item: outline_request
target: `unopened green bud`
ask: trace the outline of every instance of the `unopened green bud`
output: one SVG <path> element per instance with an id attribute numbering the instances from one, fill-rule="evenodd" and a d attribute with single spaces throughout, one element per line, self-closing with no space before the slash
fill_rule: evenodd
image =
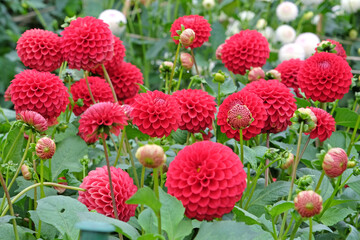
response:
<path id="1" fill-rule="evenodd" d="M 214 77 L 214 81 L 219 83 L 223 83 L 225 80 L 225 76 L 223 74 L 219 73 L 215 73 Z"/>
<path id="2" fill-rule="evenodd" d="M 308 133 L 315 129 L 317 125 L 317 119 L 315 115 L 311 110 L 310 108 L 300 108 L 295 111 L 294 116 L 290 119 L 292 123 L 291 127 L 295 130 L 299 130 L 302 122 L 303 124 L 303 131 L 304 133 Z"/>
<path id="3" fill-rule="evenodd" d="M 355 176 L 359 176 L 360 174 L 360 167 L 358 166 L 357 166 L 353 168 L 353 175 Z"/>
<path id="4" fill-rule="evenodd" d="M 303 15 L 304 20 L 310 20 L 314 15 L 315 14 L 311 11 L 308 12 Z"/>
<path id="5" fill-rule="evenodd" d="M 357 36 L 358 36 L 358 32 L 354 29 L 351 29 L 349 32 L 349 38 L 352 40 L 356 40 Z"/>

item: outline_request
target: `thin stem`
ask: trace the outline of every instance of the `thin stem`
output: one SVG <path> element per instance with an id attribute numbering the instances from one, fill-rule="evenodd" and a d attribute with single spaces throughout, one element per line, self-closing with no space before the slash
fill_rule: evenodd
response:
<path id="1" fill-rule="evenodd" d="M 220 106 L 221 100 L 221 84 L 219 81 L 218 86 L 218 95 L 217 96 L 218 106 Z"/>
<path id="2" fill-rule="evenodd" d="M 10 123 L 2 108 L 0 105 L 0 112 L 1 114 L 4 118 L 7 123 L 10 124 Z"/>
<path id="3" fill-rule="evenodd" d="M 310 135 L 309 135 L 306 142 L 305 143 L 303 148 L 300 154 L 299 159 L 302 159 L 302 157 L 310 141 Z"/>
<path id="4" fill-rule="evenodd" d="M 138 188 L 139 188 L 140 185 L 139 182 L 137 173 L 134 160 L 131 150 L 131 147 L 129 142 L 127 136 L 125 136 L 125 143 L 127 150 L 127 151 L 129 155 L 132 167 L 135 180 L 135 183 Z"/>
<path id="5" fill-rule="evenodd" d="M 352 135 L 350 143 L 347 150 L 347 156 L 349 156 L 354 143 L 354 142 L 356 135 L 360 122 L 360 115 L 358 115 L 357 121 L 354 129 Z"/>
<path id="6" fill-rule="evenodd" d="M 191 54 L 193 58 L 195 67 L 197 74 L 198 75 L 200 76 L 200 73 L 198 69 L 197 63 L 195 58 L 193 49 L 191 47 Z"/>
<path id="7" fill-rule="evenodd" d="M 329 199 L 328 199 L 326 204 L 319 216 L 320 219 L 321 217 L 324 213 L 330 206 L 332 201 L 339 189 L 339 188 L 341 181 L 341 177 L 342 179 L 341 175 L 340 175 L 337 180 L 335 188 L 332 194 Z"/>
<path id="8" fill-rule="evenodd" d="M 172 79 L 173 81 L 174 72 L 175 70 L 178 57 L 181 46 L 180 42 L 177 47 L 177 48 L 174 61 L 170 77 L 168 89 L 168 93 L 170 93 L 171 89 Z"/>
<path id="9" fill-rule="evenodd" d="M 49 158 L 51 159 L 48 159 L 49 167 L 49 180 L 52 181 L 52 177 L 51 168 L 52 168 L 51 161 L 53 159 Z"/>
<path id="10" fill-rule="evenodd" d="M 40 184 L 41 182 L 40 189 L 40 197 L 41 195 L 40 199 L 44 198 L 45 196 L 43 185 L 44 179 L 43 177 L 44 173 L 44 160 L 41 159 L 40 162 Z"/>
<path id="11" fill-rule="evenodd" d="M 340 99 L 337 99 L 334 104 L 332 109 L 330 115 L 333 115 L 338 104 L 339 100 Z M 355 102 L 357 101 L 356 99 Z"/>
<path id="12" fill-rule="evenodd" d="M 143 188 L 144 184 L 145 172 L 146 168 L 143 166 L 142 165 L 141 179 L 140 188 Z M 144 206 L 145 205 L 141 204 L 141 208 L 140 213 L 144 210 Z"/>
<path id="13" fill-rule="evenodd" d="M 240 159 L 243 164 L 244 162 L 244 157 L 243 142 L 243 131 L 241 128 L 239 132 L 240 136 L 240 149 L 241 155 Z"/>
<path id="14" fill-rule="evenodd" d="M 301 224 L 303 220 L 302 218 L 297 222 L 296 223 L 293 230 L 292 229 L 292 233 L 290 237 L 290 240 L 293 240 L 294 239 L 297 232 L 297 230 Z"/>
<path id="15" fill-rule="evenodd" d="M 180 67 L 180 72 L 178 81 L 175 91 L 179 90 L 181 81 L 182 79 L 183 71 L 183 67 Z"/>
<path id="16" fill-rule="evenodd" d="M 115 167 L 117 164 L 119 159 L 120 159 L 120 163 L 123 163 L 121 158 L 120 155 L 121 157 L 121 152 L 124 140 L 125 132 L 126 125 L 125 127 L 124 125 L 124 129 L 122 131 L 121 139 L 119 145 L 117 155 L 113 166 Z"/>
<path id="17" fill-rule="evenodd" d="M 116 152 L 118 152 L 118 146 L 117 148 L 116 143 L 112 135 L 113 134 L 109 134 L 109 136 L 114 146 Z"/>
<path id="18" fill-rule="evenodd" d="M 293 215 L 289 223 L 289 224 L 284 233 L 283 236 L 286 236 L 291 227 L 294 220 L 294 219 Z"/>
<path id="19" fill-rule="evenodd" d="M 312 217 L 310 217 L 309 220 L 309 240 L 313 239 L 312 238 L 312 230 L 313 226 Z"/>
<path id="20" fill-rule="evenodd" d="M 165 93 L 168 93 L 169 91 L 169 85 L 168 72 L 165 72 Z"/>
<path id="21" fill-rule="evenodd" d="M 265 187 L 268 186 L 269 180 L 270 170 L 268 167 L 265 172 Z M 266 133 L 266 146 L 269 150 L 270 145 L 269 141 L 270 133 Z M 266 159 L 266 165 L 270 164 L 269 163 L 269 159 Z"/>
<path id="22" fill-rule="evenodd" d="M 104 65 L 105 64 L 101 64 L 103 70 L 104 76 L 106 80 L 110 86 L 114 100 L 114 102 L 118 102 L 117 96 L 115 90 L 111 81 L 108 73 Z"/>
<path id="23" fill-rule="evenodd" d="M 160 200 L 159 195 L 159 191 L 158 186 L 159 188 L 158 175 L 158 168 L 154 168 L 153 171 L 154 188 L 154 191 L 157 198 L 158 199 Z M 161 236 L 161 217 L 160 212 L 159 210 L 157 214 L 158 220 L 158 232 Z"/>
<path id="24" fill-rule="evenodd" d="M 315 192 L 317 192 L 317 191 L 320 187 L 323 179 L 325 175 L 325 171 L 323 170 L 320 177 L 315 189 Z"/>
<path id="25" fill-rule="evenodd" d="M 88 77 L 88 71 L 86 71 L 84 72 L 86 84 L 89 92 L 89 94 L 94 104 L 96 103 L 96 102 L 93 95 L 89 84 Z"/>

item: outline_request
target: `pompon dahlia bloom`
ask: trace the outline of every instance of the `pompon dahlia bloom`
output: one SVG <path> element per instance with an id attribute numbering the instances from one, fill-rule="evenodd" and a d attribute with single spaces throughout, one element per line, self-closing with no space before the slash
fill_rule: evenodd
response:
<path id="1" fill-rule="evenodd" d="M 262 99 L 267 113 L 267 119 L 264 127 L 261 132 L 264 133 L 277 133 L 285 130 L 291 123 L 290 119 L 293 115 L 297 107 L 295 103 L 295 99 L 288 88 L 277 80 L 267 80 L 261 79 L 258 81 L 252 82 L 244 87 L 242 91 L 247 91 L 251 92 L 255 94 Z"/>
<path id="2" fill-rule="evenodd" d="M 174 97 L 166 94 L 162 92 L 155 90 L 154 92 L 150 91 L 137 95 L 133 104 L 132 105 L 133 109 L 130 114 L 133 119 L 133 123 L 138 127 L 140 131 L 152 137 L 158 137 L 169 136 L 172 130 L 176 131 L 178 129 L 181 118 L 180 107 Z"/>
<path id="3" fill-rule="evenodd" d="M 328 39 L 324 40 L 329 42 L 330 42 L 330 43 L 335 45 L 335 46 L 334 50 L 336 51 L 336 55 L 340 56 L 341 57 L 342 57 L 345 61 L 347 57 L 346 52 L 343 47 L 342 44 L 334 40 Z M 317 46 L 321 45 L 321 44 L 320 42 Z M 316 52 L 318 52 L 318 49 L 316 49 Z"/>
<path id="4" fill-rule="evenodd" d="M 68 63 L 69 68 L 76 69 L 90 70 L 107 61 L 111 60 L 113 56 L 114 44 L 113 34 L 109 28 L 109 25 L 100 20 L 90 16 L 87 16 L 83 18 L 80 17 L 75 20 L 71 21 L 70 25 L 64 29 L 61 34 L 62 36 L 61 44 L 63 57 Z"/>
<path id="5" fill-rule="evenodd" d="M 16 114 L 16 119 L 21 121 L 29 125 L 29 127 L 33 127 L 36 131 L 43 132 L 47 130 L 48 128 L 46 119 L 40 114 L 36 112 L 27 110 L 23 111 L 22 111 Z"/>
<path id="6" fill-rule="evenodd" d="M 265 64 L 270 52 L 269 48 L 269 44 L 266 38 L 260 33 L 255 30 L 243 30 L 226 40 L 221 51 L 221 57 L 222 61 L 227 69 L 235 74 L 240 74 L 244 75 L 251 67 L 261 67 Z"/>
<path id="7" fill-rule="evenodd" d="M 185 215 L 190 218 L 195 218 L 199 220 L 210 220 L 221 217 L 232 210 L 236 202 L 240 200 L 243 192 L 246 187 L 246 175 L 239 157 L 228 147 L 221 144 L 208 141 L 201 141 L 193 144 L 182 149 L 170 164 L 167 174 L 167 180 L 165 185 L 168 189 L 168 193 L 180 200 L 185 208 Z"/>
<path id="8" fill-rule="evenodd" d="M 316 128 L 309 133 L 305 133 L 306 135 L 310 134 L 310 138 L 313 139 L 318 137 L 320 141 L 324 141 L 329 138 L 330 138 L 332 134 L 335 130 L 335 121 L 331 114 L 330 114 L 322 109 L 318 108 L 310 107 L 311 111 L 313 112 L 317 119 L 317 123 Z"/>
<path id="9" fill-rule="evenodd" d="M 310 98 L 314 101 L 327 102 L 332 102 L 343 97 L 349 90 L 352 80 L 351 68 L 345 60 L 335 54 L 324 52 L 315 54 L 306 60 L 298 73 L 298 82 L 302 92 L 304 92 L 306 97 Z"/>
<path id="10" fill-rule="evenodd" d="M 280 41 L 281 42 L 287 44 L 285 43 L 290 43 L 294 41 L 296 37 L 296 32 L 294 28 L 289 25 L 284 24 L 286 25 L 282 25 L 277 28 L 275 33 L 276 35 L 276 40 Z"/>
<path id="11" fill-rule="evenodd" d="M 295 4 L 291 2 L 286 1 L 279 4 L 276 9 L 276 14 L 279 20 L 285 22 L 289 22 L 296 19 L 298 15 L 298 8 Z"/>
<path id="12" fill-rule="evenodd" d="M 118 103 L 106 102 L 100 102 L 102 103 L 97 103 L 88 108 L 81 116 L 79 122 L 79 134 L 86 142 L 91 143 L 97 141 L 101 134 L 101 133 L 105 133 L 105 139 L 107 136 L 107 134 L 112 133 L 117 136 L 127 123 L 127 118 L 122 108 Z"/>
<path id="13" fill-rule="evenodd" d="M 298 97 L 302 97 L 299 93 L 299 86 L 297 78 L 298 71 L 299 71 L 304 62 L 305 61 L 303 61 L 299 59 L 292 59 L 284 61 L 278 65 L 275 69 L 281 73 L 281 83 L 282 83 L 286 86 L 294 89 L 294 91 Z"/>
<path id="14" fill-rule="evenodd" d="M 255 94 L 243 91 L 239 91 L 228 96 L 219 107 L 218 118 L 217 123 L 220 127 L 221 132 L 225 133 L 229 138 L 234 138 L 238 141 L 240 140 L 240 136 L 239 129 L 235 129 L 229 124 L 230 116 L 232 119 L 236 118 L 240 120 L 244 118 L 252 118 L 250 121 L 247 122 L 243 129 L 243 139 L 248 140 L 253 137 L 259 134 L 264 126 L 267 116 L 265 108 L 262 100 L 257 96 Z M 250 112 L 251 117 L 247 115 L 249 114 L 244 115 L 242 110 L 248 110 L 244 112 L 246 113 Z M 234 120 L 234 124 L 242 124 L 242 122 L 235 122 Z M 245 127 L 250 123 L 249 127 Z"/>
<path id="15" fill-rule="evenodd" d="M 297 59 L 304 60 L 305 58 L 305 52 L 304 48 L 300 45 L 295 43 L 290 43 L 282 46 L 279 51 L 279 61 L 281 62 L 287 60 L 293 59 Z"/>
<path id="16" fill-rule="evenodd" d="M 79 106 L 75 104 L 73 111 L 76 116 L 78 116 L 91 106 L 93 103 L 85 79 L 80 79 L 80 80 L 71 85 L 71 89 L 70 90 L 73 97 L 74 102 L 78 102 L 78 98 L 83 100 L 83 106 Z M 89 85 L 93 96 L 96 102 L 109 102 L 113 101 L 113 97 L 111 89 L 109 85 L 106 80 L 99 77 L 88 77 Z"/>
<path id="17" fill-rule="evenodd" d="M 179 40 L 176 40 L 172 37 L 179 36 L 177 32 L 175 31 L 181 30 L 181 25 L 183 25 L 186 29 L 190 28 L 191 29 L 195 32 L 195 38 L 193 42 L 189 47 L 193 49 L 194 48 L 200 47 L 204 44 L 203 43 L 209 40 L 211 29 L 212 31 L 211 26 L 208 22 L 203 16 L 195 15 L 189 15 L 181 17 L 180 17 L 174 21 L 174 22 L 171 27 L 170 31 L 171 33 L 171 37 L 176 44 L 179 44 Z"/>
<path id="18" fill-rule="evenodd" d="M 59 77 L 48 72 L 39 72 L 35 70 L 24 70 L 24 71 L 16 75 L 15 76 L 11 83 L 11 88 L 10 92 L 11 96 L 11 100 L 14 104 L 14 109 L 18 112 L 30 110 L 40 113 L 44 118 L 48 120 L 48 124 L 56 122 L 56 118 L 64 111 L 69 103 L 69 94 L 67 88 Z"/>
<path id="19" fill-rule="evenodd" d="M 85 191 L 79 191 L 79 195 L 78 200 L 87 206 L 89 211 L 94 210 L 103 215 L 114 218 L 114 213 L 109 183 L 108 171 L 106 165 L 101 168 L 97 168 L 89 172 L 88 176 L 85 177 L 79 187 L 87 190 Z M 130 217 L 134 216 L 137 205 L 124 203 L 134 195 L 138 188 L 134 185 L 133 180 L 128 174 L 128 173 L 119 168 L 111 166 L 110 169 L 112 180 L 118 215 L 120 220 L 125 222 L 129 221 Z"/>
<path id="20" fill-rule="evenodd" d="M 177 101 L 180 106 L 181 110 L 181 120 L 179 124 L 179 128 L 183 130 L 188 130 L 189 132 L 196 133 L 200 132 L 200 130 L 204 130 L 207 128 L 212 129 L 212 121 L 214 120 L 216 111 L 216 104 L 213 97 L 206 92 L 196 89 L 184 89 L 180 91 L 176 91 L 173 95 Z"/>
<path id="21" fill-rule="evenodd" d="M 110 77 L 115 91 L 118 99 L 119 101 L 122 100 L 128 99 L 133 97 L 138 93 L 140 86 L 137 84 L 143 84 L 143 76 L 139 68 L 138 68 L 134 65 L 130 63 L 125 62 L 121 62 L 123 63 L 111 72 L 110 73 Z"/>
<path id="22" fill-rule="evenodd" d="M 345 151 L 341 148 L 331 148 L 325 155 L 323 160 L 322 167 L 325 173 L 328 177 L 333 178 L 340 176 L 347 168 L 348 161 L 348 157 Z"/>
<path id="23" fill-rule="evenodd" d="M 39 29 L 31 29 L 24 32 L 17 42 L 16 50 L 20 59 L 24 64 L 26 66 L 39 71 L 53 71 L 61 66 L 62 62 L 61 46 L 60 45 L 61 38 L 56 34 L 50 31 Z"/>
<path id="24" fill-rule="evenodd" d="M 319 214 L 322 210 L 322 205 L 323 201 L 321 196 L 315 192 L 311 190 L 307 190 L 309 191 L 303 191 L 298 194 L 295 198 L 294 200 L 295 210 L 304 218 L 312 217 L 313 216 Z"/>

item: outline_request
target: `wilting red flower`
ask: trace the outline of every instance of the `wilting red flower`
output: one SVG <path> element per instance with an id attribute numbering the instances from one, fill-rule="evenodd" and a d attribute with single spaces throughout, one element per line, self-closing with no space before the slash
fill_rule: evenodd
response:
<path id="1" fill-rule="evenodd" d="M 143 84 L 143 76 L 140 70 L 134 65 L 130 63 L 125 62 L 121 62 L 123 63 L 115 70 L 111 72 L 110 77 L 118 99 L 119 101 L 134 97 L 138 92 L 140 87 L 139 84 Z"/>
<path id="2" fill-rule="evenodd" d="M 337 46 L 335 48 L 336 52 L 336 56 L 337 55 L 341 57 L 342 57 L 345 61 L 347 57 L 346 52 L 343 47 L 342 44 L 334 40 L 328 39 L 324 40 L 327 41 Z M 322 42 L 318 44 L 318 46 L 322 44 Z"/>
<path id="3" fill-rule="evenodd" d="M 10 92 L 11 88 L 9 85 L 4 94 L 4 101 L 11 101 L 11 96 Z"/>
<path id="4" fill-rule="evenodd" d="M 79 187 L 87 190 L 85 191 L 79 191 L 79 195 L 78 200 L 87 206 L 89 210 L 95 210 L 99 213 L 114 218 L 114 212 L 113 208 L 109 182 L 108 171 L 106 165 L 101 168 L 97 168 L 89 172 L 88 176 L 85 177 Z M 137 191 L 137 187 L 134 185 L 133 180 L 128 174 L 128 173 L 119 168 L 111 166 L 110 169 L 115 198 L 119 220 L 126 222 L 129 221 L 130 217 L 134 216 L 137 205 L 124 203 Z"/>
<path id="5" fill-rule="evenodd" d="M 330 138 L 332 134 L 335 130 L 335 121 L 331 114 L 330 114 L 322 109 L 318 108 L 310 107 L 310 108 L 315 115 L 317 119 L 317 123 L 316 128 L 309 133 L 305 133 L 306 135 L 310 134 L 310 138 L 314 139 L 318 137 L 320 141 L 324 141 L 329 138 Z"/>
<path id="6" fill-rule="evenodd" d="M 21 113 L 17 113 L 16 118 L 18 120 L 20 120 L 32 127 L 36 130 L 40 132 L 43 132 L 47 130 L 48 128 L 46 119 L 40 114 L 36 112 L 27 110 L 23 111 L 19 112 Z"/>
<path id="7" fill-rule="evenodd" d="M 73 98 L 74 102 L 78 102 L 78 98 L 83 100 L 83 106 L 74 105 L 73 111 L 76 116 L 78 116 L 91 106 L 93 104 L 85 79 L 80 79 L 80 80 L 71 85 L 71 91 Z M 89 85 L 93 96 L 96 102 L 109 102 L 113 101 L 113 97 L 111 89 L 108 83 L 103 79 L 99 77 L 88 77 Z"/>
<path id="8" fill-rule="evenodd" d="M 76 69 L 91 70 L 95 68 L 99 65 L 113 58 L 114 42 L 113 34 L 109 28 L 109 25 L 100 20 L 90 16 L 87 16 L 83 18 L 80 17 L 75 20 L 71 21 L 70 25 L 64 29 L 65 30 L 61 33 L 62 37 L 61 45 L 63 57 L 68 63 L 69 68 Z"/>
<path id="9" fill-rule="evenodd" d="M 56 150 L 56 145 L 54 141 L 50 138 L 46 137 L 42 137 L 44 138 L 39 139 L 37 143 L 35 148 L 36 150 L 36 155 L 41 159 L 51 159 L 54 154 Z"/>
<path id="10" fill-rule="evenodd" d="M 290 119 L 293 115 L 297 107 L 294 101 L 296 101 L 288 88 L 277 80 L 267 80 L 261 79 L 258 81 L 252 82 L 244 87 L 242 91 L 248 91 L 254 93 L 262 99 L 268 116 L 264 127 L 261 132 L 264 133 L 277 133 L 285 130 L 291 123 Z"/>
<path id="11" fill-rule="evenodd" d="M 255 30 L 243 30 L 228 39 L 223 46 L 221 52 L 221 57 L 222 61 L 227 69 L 232 72 L 236 74 L 240 74 L 244 75 L 246 72 L 246 70 L 250 70 L 251 67 L 261 67 L 265 64 L 270 52 L 269 48 L 269 44 L 266 38 L 260 33 Z"/>
<path id="12" fill-rule="evenodd" d="M 247 127 L 242 129 L 243 134 L 243 139 L 247 140 L 259 134 L 264 126 L 267 115 L 263 102 L 259 97 L 252 93 L 244 91 L 240 91 L 232 94 L 225 99 L 219 108 L 218 117 L 217 123 L 220 127 L 221 132 L 225 133 L 228 138 L 235 138 L 238 142 L 240 139 L 239 129 L 234 129 L 229 123 L 229 117 L 234 117 L 234 114 L 237 114 L 239 120 L 248 116 L 241 116 L 242 111 L 241 107 L 246 107 L 250 113 L 253 120 L 247 128 L 248 122 L 245 127 Z M 230 112 L 231 116 L 228 116 Z"/>
<path id="13" fill-rule="evenodd" d="M 11 101 L 14 103 L 14 107 L 17 112 L 28 110 L 31 110 L 40 113 L 44 118 L 48 120 L 48 126 L 55 122 L 57 117 L 63 112 L 65 111 L 69 101 L 69 94 L 62 80 L 57 76 L 48 72 L 39 72 L 35 70 L 24 70 L 24 71 L 16 75 L 10 86 Z"/>
<path id="14" fill-rule="evenodd" d="M 58 35 L 50 31 L 39 29 L 31 29 L 24 32 L 17 42 L 16 50 L 20 59 L 24 64 L 26 66 L 39 71 L 53 71 L 61 66 L 63 60 L 61 52 L 61 47 L 60 43 L 61 39 Z"/>
<path id="15" fill-rule="evenodd" d="M 170 30 L 171 34 L 171 38 L 172 38 L 180 35 L 175 31 L 182 30 L 181 27 L 182 24 L 185 28 L 185 29 L 189 28 L 193 30 L 195 33 L 195 38 L 193 42 L 189 47 L 193 49 L 194 48 L 200 47 L 204 44 L 203 43 L 209 40 L 211 29 L 212 31 L 211 26 L 208 22 L 204 17 L 197 15 L 187 15 L 189 16 L 178 17 L 180 18 L 176 19 L 172 25 Z M 177 44 L 179 44 L 179 40 L 172 39 Z"/>
<path id="16" fill-rule="evenodd" d="M 333 178 L 340 176 L 347 168 L 348 161 L 348 157 L 345 151 L 341 148 L 331 148 L 325 155 L 323 160 L 322 167 L 325 173 L 328 177 Z"/>
<path id="17" fill-rule="evenodd" d="M 133 124 L 137 125 L 140 131 L 152 137 L 158 137 L 169 136 L 172 130 L 176 131 L 178 129 L 179 123 L 181 119 L 180 114 L 180 107 L 174 97 L 166 94 L 157 90 L 152 92 L 150 91 L 137 95 L 135 101 L 132 105 L 133 109 L 130 115 L 133 119 Z"/>
<path id="18" fill-rule="evenodd" d="M 91 143 L 97 141 L 101 134 L 104 133 L 106 138 L 108 134 L 112 133 L 118 136 L 120 133 L 120 129 L 123 129 L 126 124 L 127 126 L 127 118 L 122 108 L 118 103 L 106 102 L 100 102 L 102 103 L 97 103 L 89 107 L 81 116 L 79 122 L 79 134 L 86 142 Z"/>
<path id="19" fill-rule="evenodd" d="M 305 60 L 303 65 L 300 69 L 297 75 L 299 86 L 307 98 L 311 98 L 313 101 L 328 102 L 332 102 L 343 97 L 349 90 L 352 80 L 351 68 L 345 60 L 335 54 L 325 52 L 317 53 Z"/>
<path id="20" fill-rule="evenodd" d="M 208 94 L 208 93 L 201 90 L 193 89 L 185 89 L 180 91 L 176 91 L 173 95 L 176 99 L 181 109 L 181 120 L 179 124 L 179 128 L 183 130 L 188 130 L 189 132 L 196 133 L 207 128 L 212 129 L 212 121 L 214 120 L 216 111 L 216 104 L 214 100 L 215 98 Z"/>
<path id="21" fill-rule="evenodd" d="M 168 189 L 168 193 L 180 200 L 185 208 L 185 213 L 187 217 L 202 220 L 210 220 L 221 217 L 232 210 L 236 202 L 239 201 L 246 186 L 246 175 L 239 157 L 228 147 L 221 144 L 208 141 L 201 141 L 193 144 L 182 149 L 170 164 L 167 174 L 167 180 L 165 185 Z"/>
<path id="22" fill-rule="evenodd" d="M 310 217 L 311 217 L 318 214 L 322 211 L 322 197 L 318 194 L 311 190 L 307 190 L 309 191 L 303 191 L 298 194 L 295 198 L 294 201 L 295 209 L 303 218 Z"/>
<path id="23" fill-rule="evenodd" d="M 281 83 L 282 83 L 286 86 L 294 89 L 294 91 L 298 97 L 302 97 L 299 92 L 299 86 L 297 78 L 297 75 L 304 62 L 303 60 L 297 59 L 289 59 L 291 60 L 286 60 L 280 63 L 275 69 L 281 73 Z"/>

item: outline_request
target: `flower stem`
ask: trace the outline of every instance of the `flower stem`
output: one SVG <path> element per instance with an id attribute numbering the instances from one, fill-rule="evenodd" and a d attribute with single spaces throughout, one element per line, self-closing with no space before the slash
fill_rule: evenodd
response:
<path id="1" fill-rule="evenodd" d="M 320 177 L 315 189 L 315 192 L 317 192 L 317 191 L 320 187 L 323 179 L 325 175 L 325 171 L 323 170 Z"/>
<path id="2" fill-rule="evenodd" d="M 309 220 L 309 240 L 313 239 L 312 238 L 312 229 L 313 225 L 312 221 L 312 217 L 310 217 Z"/>
<path id="3" fill-rule="evenodd" d="M 159 195 L 159 191 L 158 186 L 159 188 L 158 175 L 158 168 L 154 168 L 153 171 L 154 188 L 154 191 L 157 198 L 158 199 L 160 200 Z M 157 214 L 158 222 L 158 234 L 162 235 L 161 234 L 161 228 L 162 230 L 161 225 L 161 217 L 160 212 L 159 210 Z"/>
<path id="4" fill-rule="evenodd" d="M 268 186 L 269 180 L 270 170 L 268 167 L 265 172 L 265 187 Z M 268 132 L 266 135 L 266 147 L 269 149 L 270 146 L 269 139 L 270 134 Z M 270 164 L 269 163 L 269 159 L 266 159 L 266 165 Z"/>
<path id="5" fill-rule="evenodd" d="M 131 150 L 131 147 L 129 142 L 127 136 L 125 136 L 125 143 L 129 156 L 133 170 L 134 177 L 135 179 L 135 183 L 138 188 L 139 188 L 140 185 L 139 182 L 137 173 L 134 160 Z"/>
<path id="6" fill-rule="evenodd" d="M 45 196 L 43 184 L 44 180 L 43 176 L 44 174 L 44 160 L 41 159 L 40 162 L 40 184 L 41 182 L 40 189 L 40 195 L 41 195 L 40 199 L 44 198 Z"/>
<path id="7" fill-rule="evenodd" d="M 195 67 L 197 74 L 198 75 L 200 76 L 200 73 L 198 69 L 197 63 L 195 58 L 193 49 L 191 47 L 191 54 L 193 58 Z"/>
<path id="8" fill-rule="evenodd" d="M 293 240 L 294 239 L 297 232 L 297 230 L 301 224 L 303 220 L 301 217 L 300 220 L 297 222 L 296 223 L 293 230 L 292 229 L 292 233 L 290 237 L 290 240 Z"/>
<path id="9" fill-rule="evenodd" d="M 181 81 L 182 79 L 183 71 L 183 67 L 180 68 L 180 73 L 177 85 L 175 91 L 179 90 Z"/>
<path id="10" fill-rule="evenodd" d="M 169 83 L 168 76 L 168 72 L 166 72 L 165 75 L 165 93 L 168 93 L 169 91 L 169 84 L 168 81 Z"/>
<path id="11" fill-rule="evenodd" d="M 218 102 L 218 106 L 220 106 L 221 100 L 221 84 L 219 81 L 218 86 L 218 93 L 217 97 L 218 99 L 217 98 Z"/>
<path id="12" fill-rule="evenodd" d="M 178 57 L 181 45 L 179 42 L 176 52 L 174 62 L 171 73 L 169 83 L 168 89 L 168 93 L 172 92 L 171 91 L 171 86 L 174 74 L 174 72 L 175 70 Z"/>
<path id="13" fill-rule="evenodd" d="M 121 152 L 124 140 L 125 132 L 126 125 L 125 127 L 124 125 L 124 129 L 123 127 L 120 143 L 118 149 L 118 150 L 115 161 L 113 166 L 115 167 L 117 164 L 119 159 L 120 159 L 120 163 L 123 163 L 121 158 L 120 155 L 121 157 Z"/>
<path id="14" fill-rule="evenodd" d="M 140 188 L 143 188 L 144 184 L 145 172 L 146 168 L 143 166 L 142 165 L 141 179 Z M 141 208 L 140 213 L 144 210 L 144 206 L 145 205 L 141 204 Z"/>
<path id="15" fill-rule="evenodd" d="M 114 100 L 115 103 L 118 102 L 117 96 L 115 90 L 111 81 L 108 73 L 103 63 L 102 66 L 101 64 L 103 70 L 104 76 L 106 80 L 110 86 Z"/>
<path id="16" fill-rule="evenodd" d="M 332 109 L 330 115 L 333 115 L 338 104 L 339 100 L 338 98 L 335 102 L 335 104 L 334 104 Z M 355 105 L 356 103 L 357 99 L 356 101 L 355 99 Z"/>
<path id="17" fill-rule="evenodd" d="M 360 116 L 359 114 L 356 122 L 355 127 L 353 131 L 350 143 L 347 150 L 347 156 L 349 156 L 352 148 L 354 144 L 354 142 L 356 135 L 360 122 Z"/>
<path id="18" fill-rule="evenodd" d="M 84 72 L 86 84 L 89 92 L 89 94 L 94 104 L 96 103 L 96 102 L 93 95 L 89 84 L 88 77 L 88 71 L 86 71 Z"/>
<path id="19" fill-rule="evenodd" d="M 240 153 L 241 153 L 240 157 L 241 155 L 240 159 L 243 165 L 244 161 L 244 157 L 243 142 L 243 130 L 241 129 L 239 130 L 240 138 Z"/>

